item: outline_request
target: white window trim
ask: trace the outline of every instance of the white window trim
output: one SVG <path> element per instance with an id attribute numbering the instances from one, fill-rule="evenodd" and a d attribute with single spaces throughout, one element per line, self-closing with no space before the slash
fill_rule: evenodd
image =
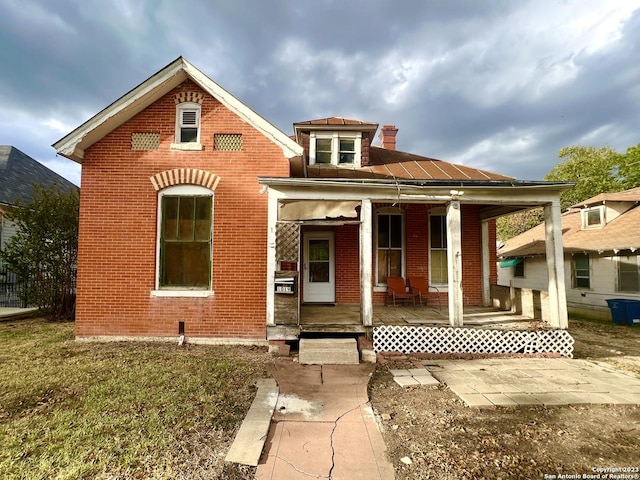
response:
<path id="1" fill-rule="evenodd" d="M 209 297 L 214 296 L 213 283 L 212 279 L 210 287 L 201 289 L 189 287 L 166 287 L 161 289 L 159 285 L 160 277 L 160 254 L 162 219 L 162 196 L 167 195 L 193 196 L 202 195 L 212 196 L 212 210 L 211 214 L 212 228 L 214 224 L 214 192 L 208 188 L 196 185 L 177 185 L 158 191 L 157 204 L 156 246 L 155 288 L 150 293 L 150 297 Z M 214 262 L 213 253 L 213 231 L 212 233 L 210 257 L 212 271 Z"/>
<path id="2" fill-rule="evenodd" d="M 581 225 L 583 230 L 597 229 L 601 228 L 606 224 L 605 211 L 605 205 L 599 205 L 599 206 L 584 208 L 581 211 Z M 600 223 L 593 225 L 588 225 L 588 217 L 589 213 L 595 211 L 599 211 Z"/>
<path id="3" fill-rule="evenodd" d="M 572 289 L 584 291 L 587 290 L 592 290 L 593 281 L 592 268 L 592 261 L 591 257 L 588 253 L 584 253 L 587 259 L 588 265 L 588 277 L 583 276 L 579 277 L 577 275 L 577 270 L 575 261 L 575 257 L 577 254 L 572 255 L 571 259 Z M 578 278 L 587 278 L 589 282 L 589 287 L 581 287 L 577 286 Z"/>
<path id="4" fill-rule="evenodd" d="M 361 158 L 362 132 L 340 132 L 320 133 L 311 131 L 310 134 L 309 157 L 309 165 L 316 165 L 316 139 L 332 139 L 331 154 L 331 164 L 318 164 L 321 165 L 328 165 L 346 168 L 360 168 L 361 164 Z M 340 139 L 354 140 L 354 163 L 339 163 L 339 143 Z"/>
<path id="5" fill-rule="evenodd" d="M 201 106 L 199 103 L 189 102 L 185 102 L 176 105 L 175 125 L 175 142 L 170 144 L 170 148 L 173 150 L 194 151 L 203 150 L 203 147 L 201 143 Z M 182 111 L 186 110 L 196 110 L 197 138 L 196 142 L 180 142 Z"/>
<path id="6" fill-rule="evenodd" d="M 429 230 L 428 235 L 428 243 L 429 261 L 428 270 L 429 286 L 433 285 L 437 288 L 439 292 L 448 292 L 448 283 L 437 283 L 432 281 L 431 274 L 432 271 L 431 266 L 432 256 L 431 254 L 432 250 L 448 252 L 448 237 L 447 240 L 447 247 L 443 249 L 439 248 L 433 249 L 431 246 L 431 239 L 432 235 L 431 226 L 431 217 L 434 216 L 445 217 L 445 227 L 441 235 L 447 236 L 448 235 L 446 227 L 446 207 L 436 207 L 430 209 L 428 215 L 428 226 Z M 430 291 L 436 291 L 436 289 L 430 289 Z"/>
<path id="7" fill-rule="evenodd" d="M 405 214 L 401 209 L 393 207 L 383 207 L 376 210 L 374 226 L 375 238 L 375 268 L 374 277 L 376 282 L 374 286 L 379 288 L 373 291 L 386 291 L 386 283 L 378 283 L 378 265 L 379 267 L 378 258 L 379 251 L 378 240 L 378 220 L 380 215 L 399 215 L 401 218 L 401 233 L 402 237 L 401 242 L 402 243 L 401 250 L 401 275 L 404 279 L 406 271 L 406 246 L 405 223 Z"/>

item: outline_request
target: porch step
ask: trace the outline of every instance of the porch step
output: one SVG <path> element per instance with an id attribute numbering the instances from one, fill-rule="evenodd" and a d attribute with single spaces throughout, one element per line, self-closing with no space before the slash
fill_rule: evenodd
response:
<path id="1" fill-rule="evenodd" d="M 299 340 L 299 364 L 317 364 L 321 365 L 332 364 L 359 364 L 359 355 L 356 340 L 352 338 L 330 338 L 310 339 L 304 338 Z"/>

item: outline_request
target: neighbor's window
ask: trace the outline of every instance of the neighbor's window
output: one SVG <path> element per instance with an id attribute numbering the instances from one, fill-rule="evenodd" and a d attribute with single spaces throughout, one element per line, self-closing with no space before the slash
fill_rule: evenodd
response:
<path id="1" fill-rule="evenodd" d="M 429 243 L 430 249 L 429 254 L 430 270 L 430 281 L 434 284 L 448 284 L 448 278 L 447 243 L 446 215 L 429 215 L 430 236 Z"/>
<path id="2" fill-rule="evenodd" d="M 359 166 L 361 158 L 361 132 L 343 132 L 327 134 L 317 134 L 311 131 L 309 154 L 309 162 L 311 165 L 315 164 L 355 166 Z"/>
<path id="3" fill-rule="evenodd" d="M 640 274 L 638 264 L 638 255 L 632 255 L 634 256 L 618 257 L 617 261 L 618 267 L 618 291 L 625 291 L 636 292 L 640 291 Z"/>
<path id="4" fill-rule="evenodd" d="M 590 274 L 589 255 L 582 253 L 578 253 L 573 256 L 573 288 L 581 288 L 590 289 Z"/>
<path id="5" fill-rule="evenodd" d="M 403 217 L 401 211 L 391 212 L 384 209 L 377 214 L 377 284 L 385 284 L 388 276 L 395 277 L 403 276 L 403 247 L 404 243 L 403 238 Z"/>
<path id="6" fill-rule="evenodd" d="M 170 146 L 175 149 L 201 149 L 200 142 L 200 128 L 201 106 L 197 103 L 186 102 L 176 105 L 176 120 L 175 143 Z"/>
<path id="7" fill-rule="evenodd" d="M 597 206 L 590 208 L 585 208 L 581 210 L 582 227 L 583 229 L 596 228 L 600 227 L 604 225 L 604 206 Z"/>
<path id="8" fill-rule="evenodd" d="M 184 195 L 180 194 L 170 194 L 161 195 L 160 217 L 161 221 L 160 230 L 159 288 L 211 289 L 212 244 L 212 195 L 209 190 L 207 194 Z"/>
<path id="9" fill-rule="evenodd" d="M 520 278 L 524 278 L 525 276 L 525 260 L 523 257 L 520 262 L 517 263 L 514 267 L 514 277 Z"/>

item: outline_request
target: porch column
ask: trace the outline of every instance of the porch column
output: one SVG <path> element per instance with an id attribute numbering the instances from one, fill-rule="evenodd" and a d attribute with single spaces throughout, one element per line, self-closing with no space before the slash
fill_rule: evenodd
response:
<path id="1" fill-rule="evenodd" d="M 364 326 L 372 326 L 373 322 L 372 291 L 372 207 L 371 199 L 362 199 L 361 204 L 360 218 L 361 222 L 360 227 L 360 280 L 361 302 L 361 319 Z"/>
<path id="2" fill-rule="evenodd" d="M 276 261 L 276 226 L 278 214 L 278 198 L 272 195 L 272 190 L 269 189 L 267 224 L 268 228 L 267 235 L 267 273 L 266 286 L 267 290 L 266 295 L 266 326 L 275 326 L 275 283 Z"/>
<path id="3" fill-rule="evenodd" d="M 463 326 L 463 298 L 462 283 L 461 222 L 460 201 L 454 200 L 447 205 L 447 249 L 448 271 L 448 298 L 449 320 L 451 326 Z"/>
<path id="4" fill-rule="evenodd" d="M 482 287 L 482 298 L 483 306 L 487 307 L 491 306 L 490 289 L 490 261 L 489 234 L 489 222 L 485 220 L 481 221 L 481 265 Z"/>
<path id="5" fill-rule="evenodd" d="M 551 204 L 545 205 L 544 210 L 545 225 L 546 257 L 549 282 L 548 286 L 550 323 L 554 328 L 568 329 L 568 320 L 566 296 L 564 268 L 564 259 L 562 239 L 561 216 L 561 211 L 559 201 L 555 201 Z"/>

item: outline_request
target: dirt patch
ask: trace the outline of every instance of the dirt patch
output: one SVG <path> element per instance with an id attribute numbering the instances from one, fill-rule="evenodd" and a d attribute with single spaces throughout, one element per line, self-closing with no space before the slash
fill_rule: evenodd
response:
<path id="1" fill-rule="evenodd" d="M 640 476 L 640 406 L 580 406 L 497 408 L 486 410 L 469 409 L 446 385 L 434 388 L 418 387 L 401 388 L 394 381 L 388 369 L 414 368 L 413 362 L 400 360 L 377 366 L 369 387 L 371 401 L 381 421 L 388 452 L 396 470 L 397 479 L 540 479 L 563 475 L 596 475 L 606 468 L 630 468 L 628 474 Z M 604 362 L 640 376 L 640 328 L 618 326 L 611 324 L 571 321 L 570 330 L 576 341 L 574 357 Z"/>

